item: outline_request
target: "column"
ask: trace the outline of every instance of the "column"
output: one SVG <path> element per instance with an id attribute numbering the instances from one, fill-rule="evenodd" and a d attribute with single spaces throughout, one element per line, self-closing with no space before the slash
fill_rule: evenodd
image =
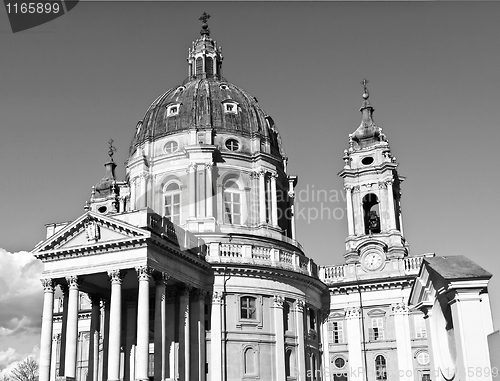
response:
<path id="1" fill-rule="evenodd" d="M 166 331 L 166 282 L 169 277 L 166 273 L 160 272 L 156 272 L 154 276 L 156 286 L 155 305 L 154 348 L 154 374 L 155 380 L 163 380 L 168 377 L 166 368 L 167 364 Z"/>
<path id="2" fill-rule="evenodd" d="M 209 369 L 211 381 L 217 381 L 222 380 L 222 315 L 221 311 L 222 305 L 223 293 L 219 291 L 214 291 L 212 295 L 211 322 L 211 352 L 210 369 Z"/>
<path id="3" fill-rule="evenodd" d="M 175 378 L 176 361 L 175 340 L 175 336 L 176 328 L 175 324 L 176 290 L 168 290 L 166 293 L 166 337 L 167 359 L 167 377 Z"/>
<path id="4" fill-rule="evenodd" d="M 321 319 L 318 319 L 318 325 L 320 325 L 321 339 L 322 346 L 323 350 L 322 356 L 323 370 L 323 380 L 328 380 L 331 374 L 329 354 L 328 329 L 328 322 L 329 310 L 325 311 L 319 310 L 317 315 L 321 317 Z"/>
<path id="5" fill-rule="evenodd" d="M 51 370 L 52 340 L 53 324 L 54 293 L 54 284 L 53 280 L 49 278 L 50 279 L 41 279 L 42 285 L 44 289 L 44 298 L 41 333 L 40 350 L 39 375 L 39 381 L 49 381 Z"/>
<path id="6" fill-rule="evenodd" d="M 281 381 L 286 380 L 285 365 L 285 354 L 284 337 L 283 314 L 283 308 L 284 298 L 278 295 L 274 295 L 273 300 L 273 308 L 275 335 L 276 339 L 275 348 L 275 358 L 276 380 Z"/>
<path id="7" fill-rule="evenodd" d="M 362 344 L 362 337 L 360 324 L 361 308 L 357 307 L 350 307 L 346 309 L 346 323 L 348 342 L 349 367 L 350 381 L 364 381 L 362 351 L 361 342 Z"/>
<path id="8" fill-rule="evenodd" d="M 180 289 L 179 314 L 179 378 L 186 380 L 191 380 L 190 375 L 190 323 L 189 296 L 191 287 L 184 285 L 184 287 Z"/>
<path id="9" fill-rule="evenodd" d="M 125 341 L 124 345 L 125 349 L 124 380 L 135 380 L 135 357 L 136 347 L 137 325 L 137 306 L 138 296 L 136 292 L 126 294 L 124 299 L 126 304 L 125 315 L 123 321 L 125 332 Z"/>
<path id="10" fill-rule="evenodd" d="M 305 347 L 304 322 L 304 312 L 305 302 L 301 300 L 297 300 L 295 308 L 296 313 L 297 333 L 298 340 L 297 355 L 297 365 L 298 373 L 295 377 L 299 380 L 306 380 L 306 368 Z"/>
<path id="11" fill-rule="evenodd" d="M 448 304 L 451 306 L 451 318 L 453 323 L 456 354 L 456 379 L 466 381 L 477 381 L 481 380 L 490 381 L 493 379 L 491 370 L 490 353 L 487 339 L 487 335 L 491 333 L 489 323 L 484 325 L 485 320 L 482 315 L 484 311 L 481 307 L 481 293 L 488 282 L 475 280 L 479 284 L 475 287 L 451 290 L 447 295 L 451 299 Z M 473 281 L 466 285 L 470 287 Z M 492 314 L 489 310 L 487 313 Z"/>
<path id="12" fill-rule="evenodd" d="M 206 216 L 208 217 L 212 217 L 213 215 L 213 193 L 214 195 L 213 186 L 213 179 L 212 181 L 213 175 L 212 173 L 213 169 L 213 164 L 211 163 L 205 163 L 206 178 L 206 188 L 205 192 L 206 200 Z"/>
<path id="13" fill-rule="evenodd" d="M 107 381 L 118 381 L 120 378 L 120 353 L 121 345 L 120 341 L 121 335 L 121 287 L 124 276 L 124 272 L 120 270 L 113 270 L 108 272 L 111 282 L 111 295 L 109 317 L 109 330 L 108 353 L 108 366 Z"/>
<path id="14" fill-rule="evenodd" d="M 346 185 L 344 185 L 344 189 L 346 193 L 347 209 L 348 234 L 348 236 L 353 236 L 354 234 L 354 227 L 353 214 L 352 193 L 352 186 Z"/>
<path id="15" fill-rule="evenodd" d="M 266 202 L 265 175 L 265 171 L 262 171 L 258 173 L 259 177 L 259 191 L 260 219 L 260 223 L 264 225 L 267 221 L 266 216 L 266 209 L 267 207 Z"/>
<path id="16" fill-rule="evenodd" d="M 191 294 L 191 305 L 190 316 L 191 320 L 190 324 L 191 354 L 190 368 L 194 370 L 191 375 L 193 381 L 205 381 L 205 332 L 204 315 L 205 299 L 206 291 L 199 289 L 195 289 Z"/>
<path id="17" fill-rule="evenodd" d="M 408 306 L 404 303 L 396 303 L 391 306 L 394 317 L 394 323 L 396 338 L 398 364 L 399 378 L 400 381 L 413 381 L 414 377 L 413 360 L 411 346 L 411 341 L 409 323 Z"/>
<path id="18" fill-rule="evenodd" d="M 68 308 L 67 323 L 66 339 L 65 362 L 65 375 L 66 379 L 70 378 L 75 380 L 76 376 L 77 346 L 78 340 L 78 318 L 79 286 L 80 280 L 78 276 L 73 276 L 65 278 L 69 286 Z"/>
<path id="19" fill-rule="evenodd" d="M 353 187 L 352 203 L 353 207 L 354 227 L 354 235 L 365 235 L 364 226 L 364 216 L 362 206 L 360 190 L 360 186 L 358 185 Z"/>
<path id="20" fill-rule="evenodd" d="M 66 336 L 67 328 L 68 298 L 69 300 L 69 287 L 65 284 L 58 284 L 62 292 L 63 298 L 63 313 L 62 317 L 61 338 L 61 344 L 59 350 L 59 363 L 58 376 L 64 377 L 65 361 Z"/>
<path id="21" fill-rule="evenodd" d="M 139 208 L 143 208 L 147 206 L 147 188 L 148 174 L 143 172 L 140 176 L 140 187 L 139 204 Z"/>
<path id="22" fill-rule="evenodd" d="M 271 204 L 272 218 L 272 222 L 273 226 L 277 227 L 279 226 L 278 221 L 277 197 L 276 180 L 278 176 L 278 175 L 274 173 L 270 175 L 271 193 Z"/>
<path id="23" fill-rule="evenodd" d="M 295 212 L 295 194 L 294 190 L 290 190 L 288 193 L 289 199 L 289 203 L 290 211 L 289 215 L 290 217 L 291 237 L 291 238 L 295 240 L 296 238 L 296 233 Z"/>
<path id="24" fill-rule="evenodd" d="M 189 179 L 188 183 L 189 201 L 189 218 L 195 218 L 196 216 L 196 165 L 195 163 L 191 163 L 188 167 L 187 171 Z"/>
<path id="25" fill-rule="evenodd" d="M 130 180 L 130 194 L 129 209 L 132 211 L 136 209 L 137 202 L 136 201 L 136 179 L 138 178 L 134 178 Z"/>
<path id="26" fill-rule="evenodd" d="M 136 267 L 139 283 L 137 317 L 137 338 L 136 361 L 136 374 L 135 379 L 146 381 L 148 380 L 148 367 L 149 345 L 149 281 L 152 271 L 152 269 L 147 266 Z"/>
<path id="27" fill-rule="evenodd" d="M 386 181 L 387 187 L 387 197 L 389 216 L 389 230 L 393 230 L 396 229 L 395 212 L 394 204 L 393 185 L 393 180 L 391 179 Z"/>
<path id="28" fill-rule="evenodd" d="M 53 334 L 52 349 L 51 353 L 50 370 L 50 380 L 52 381 L 56 380 L 57 374 L 56 376 L 57 356 L 58 351 L 57 348 L 60 343 L 61 335 L 59 334 L 55 334 L 54 336 Z M 40 371 L 39 374 L 40 376 Z"/>
<path id="29" fill-rule="evenodd" d="M 97 295 L 90 295 L 90 299 L 92 304 L 91 316 L 90 331 L 88 367 L 88 375 L 87 380 L 98 381 L 98 356 L 99 342 L 100 308 L 100 297 Z"/>

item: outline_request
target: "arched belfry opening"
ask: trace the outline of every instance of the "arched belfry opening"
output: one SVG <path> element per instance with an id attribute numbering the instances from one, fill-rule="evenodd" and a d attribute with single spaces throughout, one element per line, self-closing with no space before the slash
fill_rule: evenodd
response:
<path id="1" fill-rule="evenodd" d="M 370 193 L 365 195 L 363 199 L 363 210 L 364 220 L 365 234 L 375 234 L 381 232 L 379 204 L 378 198 L 374 193 Z"/>

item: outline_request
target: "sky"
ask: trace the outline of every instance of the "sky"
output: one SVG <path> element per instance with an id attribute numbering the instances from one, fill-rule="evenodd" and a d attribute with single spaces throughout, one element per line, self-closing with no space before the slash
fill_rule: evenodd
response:
<path id="1" fill-rule="evenodd" d="M 211 35 L 224 50 L 223 76 L 256 97 L 261 107 L 276 121 L 289 161 L 289 174 L 299 175 L 297 235 L 307 255 L 320 265 L 342 263 L 347 232 L 342 181 L 336 174 L 343 168 L 343 150 L 348 148 L 348 135 L 359 126 L 363 78 L 367 78 L 376 124 L 383 128 L 405 180 L 402 185 L 402 208 L 405 234 L 412 255 L 433 252 L 437 255 L 465 255 L 494 275 L 489 285 L 496 330 L 500 327 L 500 253 L 495 243 L 500 227 L 497 202 L 500 179 L 498 168 L 500 61 L 499 2 L 204 2 L 80 2 L 70 13 L 35 28 L 12 34 L 5 11 L 0 10 L 0 248 L 0 371 L 37 350 L 43 292 L 38 280 L 42 265 L 27 253 L 46 236 L 44 224 L 78 219 L 93 186 L 103 177 L 109 138 L 115 139 L 118 178 L 125 178 L 124 164 L 137 123 L 157 96 L 182 83 L 187 75 L 187 54 L 192 41 L 199 36 L 201 13 L 209 12 Z"/>

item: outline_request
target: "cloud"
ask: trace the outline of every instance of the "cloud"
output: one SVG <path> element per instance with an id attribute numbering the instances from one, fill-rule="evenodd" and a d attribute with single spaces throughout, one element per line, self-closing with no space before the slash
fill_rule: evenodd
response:
<path id="1" fill-rule="evenodd" d="M 15 349 L 10 347 L 5 350 L 0 350 L 0 380 L 4 379 L 4 376 L 9 374 L 19 363 L 29 357 L 33 357 L 38 363 L 39 357 L 39 347 L 35 346 L 29 353 L 20 352 Z"/>
<path id="2" fill-rule="evenodd" d="M 41 276 L 42 268 L 42 263 L 29 252 L 22 252 L 12 253 L 0 248 L 0 262 L 2 265 L 0 268 L 0 304 L 2 307 L 0 310 L 0 343 L 8 336 L 14 336 L 22 334 L 35 334 L 40 331 L 41 323 L 41 316 L 43 300 L 43 290 L 39 280 Z M 10 356 L 12 347 L 7 349 L 0 351 L 1 356 Z M 0 356 L 0 368 L 2 358 Z"/>

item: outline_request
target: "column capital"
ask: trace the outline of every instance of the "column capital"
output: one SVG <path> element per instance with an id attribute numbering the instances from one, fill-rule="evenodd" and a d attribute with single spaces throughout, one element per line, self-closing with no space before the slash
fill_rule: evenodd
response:
<path id="1" fill-rule="evenodd" d="M 223 292 L 218 291 L 214 291 L 212 294 L 212 303 L 215 304 L 222 304 Z"/>
<path id="2" fill-rule="evenodd" d="M 303 313 L 304 311 L 305 305 L 305 301 L 301 300 L 297 300 L 296 303 L 296 308 L 297 312 L 299 312 Z"/>
<path id="3" fill-rule="evenodd" d="M 205 290 L 196 288 L 191 291 L 191 297 L 193 301 L 199 301 L 204 300 L 207 293 Z"/>
<path id="4" fill-rule="evenodd" d="M 379 189 L 386 189 L 387 187 L 387 183 L 383 181 L 379 181 L 381 182 L 378 182 Z"/>
<path id="5" fill-rule="evenodd" d="M 68 284 L 70 290 L 78 290 L 79 286 L 82 282 L 83 278 L 79 276 L 74 275 L 72 276 L 66 277 L 66 280 Z"/>
<path id="6" fill-rule="evenodd" d="M 350 319 L 359 318 L 361 314 L 361 310 L 359 306 L 358 308 L 357 306 L 355 307 L 351 307 L 345 308 L 345 315 L 346 319 Z"/>
<path id="7" fill-rule="evenodd" d="M 42 286 L 44 290 L 44 293 L 54 293 L 55 289 L 55 284 L 53 280 L 54 279 L 48 278 L 42 278 L 44 279 L 40 279 Z"/>
<path id="8" fill-rule="evenodd" d="M 295 191 L 288 191 L 288 197 L 294 199 L 295 197 Z"/>
<path id="9" fill-rule="evenodd" d="M 407 305 L 403 302 L 399 303 L 395 303 L 391 305 L 391 309 L 394 314 L 408 314 L 409 310 Z"/>
<path id="10" fill-rule="evenodd" d="M 168 289 L 167 291 L 166 289 L 165 296 L 167 301 L 175 301 L 176 296 L 177 294 L 177 290 Z"/>
<path id="11" fill-rule="evenodd" d="M 265 177 L 267 173 L 267 171 L 263 169 L 262 169 L 258 171 L 257 170 L 257 175 L 260 177 Z"/>
<path id="12" fill-rule="evenodd" d="M 284 297 L 279 295 L 274 295 L 273 298 L 273 307 L 278 308 L 283 308 L 284 301 L 285 301 Z"/>
<path id="13" fill-rule="evenodd" d="M 360 186 L 358 185 L 354 186 L 353 185 L 353 189 L 352 187 L 354 193 L 360 193 Z"/>
<path id="14" fill-rule="evenodd" d="M 193 287 L 189 285 L 185 284 L 178 286 L 178 291 L 180 295 L 180 296 L 189 297 L 191 291 Z"/>
<path id="15" fill-rule="evenodd" d="M 208 171 L 209 171 L 213 168 L 214 164 L 211 162 L 207 162 L 203 165 L 205 165 L 205 169 Z"/>
<path id="16" fill-rule="evenodd" d="M 270 172 L 270 178 L 273 179 L 277 179 L 279 176 L 277 172 Z"/>
<path id="17" fill-rule="evenodd" d="M 190 163 L 187 168 L 186 171 L 187 174 L 192 173 L 196 171 L 197 164 L 195 163 Z"/>
<path id="18" fill-rule="evenodd" d="M 111 270 L 107 272 L 112 284 L 121 284 L 126 273 L 122 270 Z"/>
<path id="19" fill-rule="evenodd" d="M 148 281 L 153 273 L 153 269 L 151 267 L 147 266 L 139 266 L 135 268 L 138 278 L 139 281 Z"/>
<path id="20" fill-rule="evenodd" d="M 347 192 L 351 192 L 353 190 L 354 186 L 346 184 L 343 187 L 343 189 Z"/>
<path id="21" fill-rule="evenodd" d="M 101 296 L 98 294 L 88 294 L 89 298 L 90 301 L 92 306 L 96 305 L 100 307 L 101 303 Z"/>
<path id="22" fill-rule="evenodd" d="M 170 275 L 165 272 L 155 271 L 153 274 L 153 278 L 155 282 L 156 285 L 165 285 L 168 280 L 169 278 L 170 280 Z"/>

